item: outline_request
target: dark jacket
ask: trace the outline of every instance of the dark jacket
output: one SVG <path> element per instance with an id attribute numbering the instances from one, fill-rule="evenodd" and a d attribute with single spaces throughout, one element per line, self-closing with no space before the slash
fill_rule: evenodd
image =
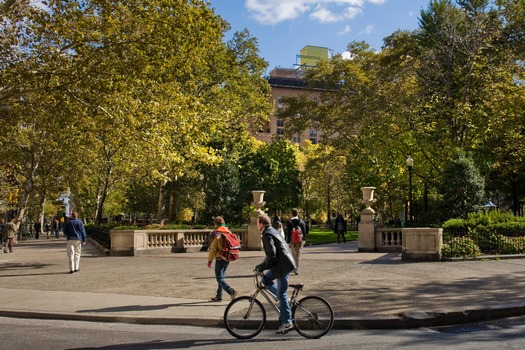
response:
<path id="1" fill-rule="evenodd" d="M 87 242 L 87 236 L 85 228 L 81 220 L 79 219 L 70 219 L 64 226 L 64 233 L 67 238 L 67 240 L 79 240 L 83 242 Z"/>
<path id="2" fill-rule="evenodd" d="M 286 236 L 286 242 L 289 243 L 291 242 L 292 231 L 294 226 L 297 225 L 299 226 L 301 230 L 303 235 L 302 240 L 305 241 L 306 237 L 307 233 L 308 234 L 306 225 L 304 221 L 301 219 L 295 218 L 291 220 L 290 220 L 287 225 Z"/>
<path id="3" fill-rule="evenodd" d="M 334 233 L 336 233 L 337 234 L 339 230 L 339 222 L 343 223 L 342 224 L 342 232 L 347 232 L 347 223 L 345 219 L 342 216 L 338 216 L 335 221 L 334 226 Z"/>
<path id="4" fill-rule="evenodd" d="M 296 268 L 295 261 L 288 247 L 288 245 L 282 237 L 280 233 L 272 227 L 267 227 L 262 234 L 262 240 L 265 253 L 266 256 L 264 261 L 256 267 L 257 270 L 262 271 L 269 269 L 271 269 L 274 278 L 279 278 L 287 275 Z"/>

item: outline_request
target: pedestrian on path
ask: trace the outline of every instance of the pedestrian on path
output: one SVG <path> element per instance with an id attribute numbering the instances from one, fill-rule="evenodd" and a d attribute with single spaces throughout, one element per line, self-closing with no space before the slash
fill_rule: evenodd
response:
<path id="1" fill-rule="evenodd" d="M 40 221 L 36 221 L 34 224 L 35 238 L 35 239 L 39 239 L 39 235 L 40 237 L 42 227 Z"/>
<path id="2" fill-rule="evenodd" d="M 211 234 L 212 239 L 209 250 L 207 267 L 210 268 L 214 259 L 215 259 L 215 275 L 218 286 L 215 297 L 211 298 L 211 302 L 218 302 L 222 301 L 222 296 L 223 290 L 231 296 L 232 300 L 236 298 L 238 294 L 225 280 L 225 274 L 230 262 L 224 259 L 221 254 L 224 244 L 223 232 L 224 233 L 229 231 L 225 224 L 224 218 L 221 216 L 214 217 L 214 223 L 216 227 Z"/>
<path id="3" fill-rule="evenodd" d="M 273 220 L 272 223 L 272 227 L 278 231 L 285 240 L 285 236 L 281 220 L 280 219 L 277 215 Z"/>
<path id="4" fill-rule="evenodd" d="M 293 256 L 295 260 L 296 268 L 294 272 L 299 275 L 300 258 L 305 243 L 306 235 L 308 234 L 306 225 L 304 221 L 298 217 L 298 209 L 293 208 L 291 214 L 292 212 L 292 217 L 287 226 L 287 237 L 286 241 L 288 242 Z M 299 239 L 294 233 L 295 230 L 296 232 L 299 228 L 300 232 L 301 230 Z"/>
<path id="5" fill-rule="evenodd" d="M 55 217 L 53 221 L 53 226 L 52 228 L 56 238 L 59 238 L 59 221 L 57 217 Z"/>
<path id="6" fill-rule="evenodd" d="M 338 214 L 335 221 L 334 226 L 334 232 L 337 236 L 337 243 L 341 243 L 341 236 L 344 244 L 345 242 L 346 244 L 345 234 L 347 231 L 347 223 L 345 219 L 343 218 L 342 214 Z"/>
<path id="7" fill-rule="evenodd" d="M 280 319 L 281 324 L 277 333 L 286 333 L 293 328 L 291 310 L 287 296 L 289 273 L 295 269 L 296 265 L 293 257 L 286 242 L 278 231 L 271 227 L 271 219 L 266 215 L 259 215 L 257 223 L 257 227 L 262 234 L 262 238 L 265 254 L 265 258 L 263 262 L 256 266 L 255 270 L 259 272 L 268 271 L 264 273 L 262 280 L 263 286 L 276 295 L 279 301 Z M 277 287 L 274 286 L 274 280 L 276 280 Z"/>
<path id="8" fill-rule="evenodd" d="M 85 244 L 87 240 L 87 236 L 85 228 L 82 222 L 78 217 L 78 212 L 72 212 L 72 218 L 68 220 L 64 227 L 64 234 L 67 239 L 67 251 L 69 263 L 70 273 L 79 272 L 79 267 L 81 255 L 81 246 Z"/>
<path id="9" fill-rule="evenodd" d="M 49 239 L 49 237 L 51 230 L 51 226 L 49 222 L 45 221 L 44 228 L 44 230 L 46 234 L 46 239 Z"/>
<path id="10" fill-rule="evenodd" d="M 4 243 L 4 253 L 13 252 L 13 247 L 15 239 L 17 232 L 17 226 L 14 222 L 14 218 L 12 218 L 9 222 L 5 224 L 2 230 L 2 236 Z"/>

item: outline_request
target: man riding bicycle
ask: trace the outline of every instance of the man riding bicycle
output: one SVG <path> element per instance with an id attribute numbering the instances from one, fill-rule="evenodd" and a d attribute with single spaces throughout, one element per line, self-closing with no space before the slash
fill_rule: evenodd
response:
<path id="1" fill-rule="evenodd" d="M 284 334 L 293 329 L 291 310 L 287 296 L 289 273 L 297 268 L 295 262 L 286 242 L 279 232 L 272 227 L 270 217 L 266 215 L 260 215 L 257 222 L 258 228 L 262 235 L 262 240 L 266 257 L 264 261 L 255 268 L 257 271 L 262 272 L 268 270 L 264 275 L 262 280 L 262 284 L 278 297 L 279 303 L 281 325 L 277 333 Z M 274 279 L 277 283 L 277 287 L 274 286 Z"/>

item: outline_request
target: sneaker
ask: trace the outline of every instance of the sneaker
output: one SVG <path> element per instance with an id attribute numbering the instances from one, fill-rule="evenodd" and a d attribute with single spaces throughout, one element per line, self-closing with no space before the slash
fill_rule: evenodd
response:
<path id="1" fill-rule="evenodd" d="M 213 297 L 215 298 L 211 298 L 210 301 L 213 302 L 221 302 L 222 300 L 222 298 L 221 298 Z"/>
<path id="2" fill-rule="evenodd" d="M 277 334 L 285 334 L 289 331 L 294 329 L 294 327 L 292 323 L 287 323 L 289 324 L 283 324 L 281 325 L 276 333 Z"/>
<path id="3" fill-rule="evenodd" d="M 238 294 L 239 293 L 235 290 L 233 290 L 231 295 L 231 299 L 234 300 L 236 297 L 237 299 Z"/>

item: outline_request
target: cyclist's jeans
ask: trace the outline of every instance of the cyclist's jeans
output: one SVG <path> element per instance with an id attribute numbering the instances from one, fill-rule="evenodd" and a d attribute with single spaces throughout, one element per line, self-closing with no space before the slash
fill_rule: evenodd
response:
<path id="1" fill-rule="evenodd" d="M 229 265 L 229 262 L 222 259 L 216 259 L 215 264 L 215 273 L 216 279 L 218 283 L 218 288 L 216 294 L 216 298 L 218 299 L 222 299 L 222 291 L 225 290 L 230 296 L 233 292 L 233 290 L 225 280 L 225 276 L 226 270 Z"/>
<path id="2" fill-rule="evenodd" d="M 291 311 L 287 295 L 289 274 L 282 277 L 275 279 L 277 283 L 277 287 L 276 288 L 273 281 L 274 279 L 271 270 L 268 270 L 264 275 L 262 282 L 266 286 L 268 290 L 276 295 L 279 301 L 280 316 L 280 320 L 281 324 L 288 324 L 292 322 Z"/>

